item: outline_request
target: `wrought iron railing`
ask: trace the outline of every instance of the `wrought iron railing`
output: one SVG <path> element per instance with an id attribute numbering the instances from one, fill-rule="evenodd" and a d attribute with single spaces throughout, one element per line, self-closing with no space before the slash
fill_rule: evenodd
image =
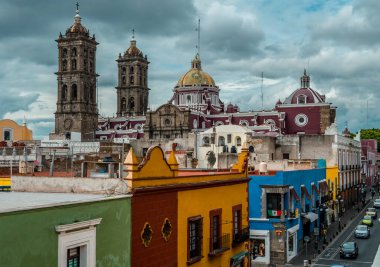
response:
<path id="1" fill-rule="evenodd" d="M 214 238 L 210 238 L 209 241 L 210 239 L 209 245 L 210 243 L 210 249 L 209 256 L 215 256 L 229 249 L 230 247 L 230 234 L 223 234 L 221 236 Z"/>
<path id="2" fill-rule="evenodd" d="M 233 234 L 233 239 L 232 243 L 233 245 L 237 245 L 242 243 L 248 240 L 249 238 L 249 227 L 243 227 L 243 228 L 238 231 L 238 232 Z"/>

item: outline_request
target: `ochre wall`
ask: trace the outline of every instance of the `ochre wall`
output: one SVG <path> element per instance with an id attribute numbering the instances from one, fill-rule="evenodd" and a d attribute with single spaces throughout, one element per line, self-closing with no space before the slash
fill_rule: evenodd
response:
<path id="1" fill-rule="evenodd" d="M 6 119 L 2 120 L 0 120 L 0 141 L 4 140 L 3 130 L 6 128 L 12 129 L 13 131 L 13 137 L 12 141 L 33 140 L 32 131 L 27 128 L 26 124 L 21 126 L 12 120 Z"/>
<path id="2" fill-rule="evenodd" d="M 247 182 L 244 183 L 192 190 L 182 191 L 178 192 L 178 233 L 180 233 L 178 236 L 178 266 L 187 266 L 187 248 L 188 244 L 187 231 L 188 218 L 200 215 L 203 217 L 203 247 L 202 254 L 204 257 L 198 262 L 191 265 L 193 267 L 205 266 L 209 267 L 214 266 L 221 267 L 226 266 L 230 266 L 230 257 L 244 250 L 245 250 L 244 243 L 236 247 L 232 247 L 220 255 L 210 258 L 208 255 L 209 251 L 210 227 L 210 221 L 209 214 L 210 210 L 222 208 L 222 233 L 230 233 L 230 243 L 232 243 L 233 220 L 232 215 L 232 206 L 242 204 L 242 227 L 248 226 L 248 199 Z"/>
<path id="3" fill-rule="evenodd" d="M 326 179 L 327 183 L 331 186 L 333 185 L 333 188 L 329 188 L 333 190 L 333 199 L 336 200 L 336 193 L 337 195 L 336 189 L 339 188 L 339 182 L 338 167 L 336 166 L 330 166 L 326 167 Z"/>
<path id="4" fill-rule="evenodd" d="M 177 192 L 160 192 L 162 193 L 140 194 L 135 194 L 132 199 L 132 247 L 131 251 L 132 256 L 131 260 L 132 266 L 136 266 L 141 267 L 148 266 L 177 267 Z M 148 247 L 145 247 L 142 241 L 141 236 L 145 223 L 149 223 L 153 232 L 151 241 Z M 164 240 L 161 230 L 166 218 L 171 222 L 172 232 L 168 241 Z"/>

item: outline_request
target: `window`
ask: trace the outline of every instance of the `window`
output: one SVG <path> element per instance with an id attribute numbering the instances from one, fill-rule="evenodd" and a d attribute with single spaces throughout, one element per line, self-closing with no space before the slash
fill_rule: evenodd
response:
<path id="1" fill-rule="evenodd" d="M 73 84 L 71 90 L 71 100 L 77 100 L 77 85 L 75 84 Z"/>
<path id="2" fill-rule="evenodd" d="M 267 217 L 270 218 L 280 218 L 282 209 L 281 204 L 281 194 L 275 193 L 267 193 Z"/>
<path id="3" fill-rule="evenodd" d="M 219 136 L 218 141 L 218 145 L 220 146 L 224 146 L 225 144 L 225 138 L 223 136 Z"/>
<path id="4" fill-rule="evenodd" d="M 121 110 L 126 110 L 126 98 L 123 97 L 121 101 Z"/>
<path id="5" fill-rule="evenodd" d="M 74 57 L 78 56 L 77 55 L 77 50 L 74 46 L 74 48 L 72 48 L 71 52 L 71 56 Z"/>
<path id="6" fill-rule="evenodd" d="M 203 137 L 203 146 L 210 146 L 210 138 L 208 136 L 204 136 L 206 137 Z"/>
<path id="7" fill-rule="evenodd" d="M 130 84 L 134 84 L 134 77 L 132 76 L 130 76 Z"/>
<path id="8" fill-rule="evenodd" d="M 200 260 L 202 256 L 202 249 L 203 233 L 202 235 L 203 227 L 203 219 L 201 216 L 198 216 L 194 217 L 188 218 L 188 263 L 192 263 Z"/>
<path id="9" fill-rule="evenodd" d="M 67 96 L 67 86 L 65 83 L 62 87 L 62 93 L 61 97 L 62 95 L 62 100 L 66 100 Z"/>
<path id="10" fill-rule="evenodd" d="M 165 119 L 165 124 L 166 126 L 170 126 L 171 124 L 171 120 L 169 119 Z"/>
<path id="11" fill-rule="evenodd" d="M 126 68 L 124 66 L 122 69 L 122 74 L 125 75 L 126 73 Z"/>
<path id="12" fill-rule="evenodd" d="M 289 159 L 290 158 L 289 153 L 283 153 L 283 159 Z"/>
<path id="13" fill-rule="evenodd" d="M 125 85 L 126 83 L 126 77 L 124 76 L 122 76 L 122 84 Z"/>
<path id="14" fill-rule="evenodd" d="M 67 60 L 63 60 L 62 63 L 62 71 L 66 71 L 67 69 Z"/>
<path id="15" fill-rule="evenodd" d="M 79 267 L 80 265 L 80 247 L 74 247 L 76 248 L 71 248 L 67 250 L 67 267 Z"/>
<path id="16" fill-rule="evenodd" d="M 210 211 L 210 252 L 213 252 L 221 248 L 221 221 L 221 217 L 222 209 L 218 209 Z"/>
<path id="17" fill-rule="evenodd" d="M 74 58 L 71 62 L 71 64 L 72 70 L 76 70 L 77 68 L 77 63 L 75 59 Z"/>
<path id="18" fill-rule="evenodd" d="M 232 136 L 230 135 L 232 134 L 228 134 L 227 137 L 227 143 L 231 143 Z"/>
<path id="19" fill-rule="evenodd" d="M 253 254 L 257 257 L 265 257 L 265 239 L 257 238 L 253 239 L 251 239 L 251 243 L 250 246 L 252 249 Z"/>
<path id="20" fill-rule="evenodd" d="M 132 65 L 130 68 L 130 75 L 133 75 L 134 73 L 134 69 Z"/>
<path id="21" fill-rule="evenodd" d="M 78 222 L 70 224 L 56 226 L 55 229 L 58 234 L 58 267 L 76 267 L 78 266 L 95 267 L 96 263 L 96 225 L 101 223 L 102 218 L 99 218 L 91 220 Z"/>
<path id="22" fill-rule="evenodd" d="M 238 135 L 238 137 L 236 137 L 236 146 L 241 146 L 241 139 Z"/>
<path id="23" fill-rule="evenodd" d="M 67 50 L 68 49 L 64 48 L 62 50 L 62 57 L 65 58 L 67 57 Z"/>
<path id="24" fill-rule="evenodd" d="M 233 239 L 234 241 L 240 239 L 240 237 L 242 226 L 242 206 L 241 204 L 232 207 L 233 217 Z"/>
<path id="25" fill-rule="evenodd" d="M 3 129 L 3 141 L 8 141 L 13 140 L 13 129 L 6 128 L 8 129 Z"/>
<path id="26" fill-rule="evenodd" d="M 297 103 L 300 104 L 305 104 L 306 102 L 307 97 L 304 95 L 299 95 L 297 98 Z"/>

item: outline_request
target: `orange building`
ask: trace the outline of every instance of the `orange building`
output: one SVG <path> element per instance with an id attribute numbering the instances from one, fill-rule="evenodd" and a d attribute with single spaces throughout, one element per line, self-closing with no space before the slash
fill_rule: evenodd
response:
<path id="1" fill-rule="evenodd" d="M 132 266 L 161 266 L 247 266 L 248 262 L 247 255 L 246 242 L 249 238 L 248 219 L 248 189 L 247 166 L 248 152 L 245 148 L 239 156 L 239 161 L 229 170 L 219 171 L 179 170 L 174 146 L 169 158 L 166 162 L 162 149 L 158 147 L 150 148 L 145 159 L 140 164 L 131 148 L 125 161 L 126 173 L 124 180 L 133 193 L 132 202 L 132 228 L 131 261 Z"/>
<path id="2" fill-rule="evenodd" d="M 33 140 L 32 130 L 28 129 L 25 120 L 21 126 L 16 123 L 15 121 L 8 119 L 2 119 L 4 120 L 0 120 L 0 141 L 28 141 Z"/>

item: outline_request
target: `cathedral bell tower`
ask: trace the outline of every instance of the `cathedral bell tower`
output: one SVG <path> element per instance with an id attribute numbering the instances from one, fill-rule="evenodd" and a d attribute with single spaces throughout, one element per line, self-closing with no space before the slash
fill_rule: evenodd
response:
<path id="1" fill-rule="evenodd" d="M 55 113 L 55 135 L 62 136 L 66 139 L 71 139 L 71 133 L 75 132 L 80 133 L 81 140 L 93 140 L 95 137 L 95 132 L 97 128 L 98 116 L 98 112 L 96 90 L 96 80 L 98 75 L 96 73 L 96 47 L 98 44 L 95 40 L 95 36 L 90 36 L 89 32 L 81 23 L 81 18 L 79 14 L 79 8 L 78 3 L 73 25 L 67 29 L 65 35 L 60 34 L 56 41 L 58 44 L 58 72 L 56 72 L 58 83 L 58 92 L 57 109 Z"/>
<path id="2" fill-rule="evenodd" d="M 130 47 L 125 52 L 123 56 L 119 53 L 119 58 L 116 60 L 118 65 L 118 84 L 116 88 L 117 92 L 117 116 L 138 116 L 145 115 L 147 110 L 148 104 L 149 89 L 148 86 L 148 63 L 147 56 L 142 53 L 136 46 L 136 41 L 134 37 L 134 30 L 130 43 Z"/>

